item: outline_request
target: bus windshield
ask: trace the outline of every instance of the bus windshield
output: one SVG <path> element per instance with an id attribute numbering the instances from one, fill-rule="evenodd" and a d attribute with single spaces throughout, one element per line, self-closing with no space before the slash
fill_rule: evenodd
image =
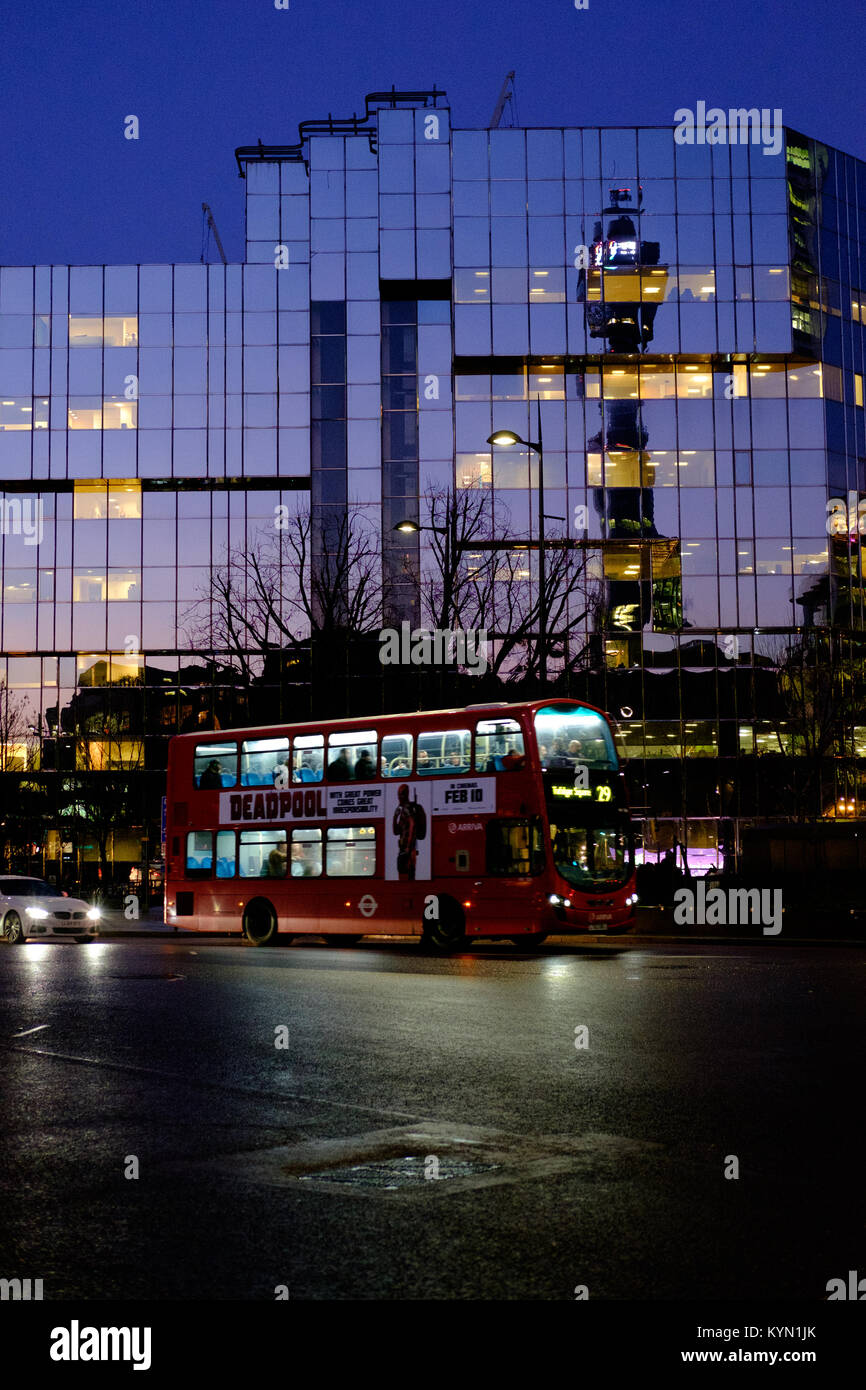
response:
<path id="1" fill-rule="evenodd" d="M 551 705 L 538 710 L 535 716 L 535 732 L 542 769 L 563 770 L 576 767 L 578 763 L 600 769 L 617 770 L 618 764 L 610 728 L 601 714 L 583 707 Z"/>
<path id="2" fill-rule="evenodd" d="M 575 887 L 582 888 L 598 887 L 613 888 L 626 883 L 632 871 L 631 838 L 625 825 L 590 826 L 571 824 L 565 825 L 550 823 L 550 831 L 554 865 L 559 874 Z"/>

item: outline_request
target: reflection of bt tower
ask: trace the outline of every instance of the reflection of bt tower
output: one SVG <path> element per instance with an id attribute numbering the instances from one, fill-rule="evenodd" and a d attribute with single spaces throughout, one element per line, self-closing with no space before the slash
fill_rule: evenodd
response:
<path id="1" fill-rule="evenodd" d="M 607 339 L 607 351 L 628 354 L 643 351 L 652 340 L 654 319 L 666 280 L 665 267 L 659 265 L 660 243 L 641 241 L 639 229 L 643 191 L 638 186 L 636 205 L 631 187 L 609 189 L 610 203 L 595 224 L 588 271 L 581 271 L 578 280 L 577 299 L 587 301 L 587 320 L 590 337 Z M 648 269 L 653 279 L 653 298 L 641 298 L 641 269 Z"/>
<path id="2" fill-rule="evenodd" d="M 659 266 L 659 242 L 641 242 L 637 222 L 640 216 L 641 190 L 637 190 L 637 206 L 631 206 L 631 188 L 610 189 L 610 205 L 603 211 L 607 222 L 596 221 L 588 271 L 579 279 L 578 298 L 585 298 L 589 337 L 606 338 L 608 351 L 629 356 L 644 350 L 652 338 L 657 302 L 641 302 L 641 270 L 648 267 L 654 298 L 662 299 L 667 278 L 664 267 Z M 649 437 L 641 418 L 638 399 L 598 400 L 602 427 L 587 440 L 587 449 L 604 455 L 604 486 L 594 489 L 595 510 L 604 518 L 604 534 L 611 540 L 632 542 L 657 538 L 647 447 Z M 608 578 L 608 604 L 614 626 L 639 630 L 651 621 L 653 598 L 647 558 L 635 555 L 627 577 Z"/>

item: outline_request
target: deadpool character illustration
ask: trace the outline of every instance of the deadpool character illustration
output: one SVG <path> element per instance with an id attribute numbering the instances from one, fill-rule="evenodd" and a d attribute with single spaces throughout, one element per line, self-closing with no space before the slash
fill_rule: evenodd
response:
<path id="1" fill-rule="evenodd" d="M 416 800 L 410 800 L 410 789 L 408 784 L 402 784 L 397 791 L 398 803 L 394 811 L 393 824 L 393 832 L 397 839 L 397 869 L 400 880 L 415 881 L 418 853 L 418 841 L 424 839 L 426 832 L 426 813 Z"/>

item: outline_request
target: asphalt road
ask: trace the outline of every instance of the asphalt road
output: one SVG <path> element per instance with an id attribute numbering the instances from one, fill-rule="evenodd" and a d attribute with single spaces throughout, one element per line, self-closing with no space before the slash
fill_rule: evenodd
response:
<path id="1" fill-rule="evenodd" d="M 415 943 L 332 949 L 309 941 L 271 950 L 188 938 L 0 948 L 0 1028 L 5 1046 L 0 1213 L 0 1277 L 43 1278 L 45 1299 L 273 1299 L 280 1285 L 295 1299 L 573 1299 L 580 1285 L 591 1299 L 826 1299 L 826 1282 L 864 1264 L 862 1081 L 866 953 L 858 947 L 606 945 L 583 947 L 552 942 L 535 957 L 493 945 L 444 961 L 423 956 Z"/>

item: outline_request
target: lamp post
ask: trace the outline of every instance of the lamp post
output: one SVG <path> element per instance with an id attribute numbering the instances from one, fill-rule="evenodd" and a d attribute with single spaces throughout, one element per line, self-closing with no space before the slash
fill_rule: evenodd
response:
<path id="1" fill-rule="evenodd" d="M 493 446 L 508 447 L 519 445 L 537 454 L 538 458 L 538 512 L 539 516 L 538 567 L 539 589 L 539 661 L 542 684 L 546 687 L 547 681 L 548 614 L 547 608 L 545 529 L 544 490 L 544 471 L 540 397 L 537 402 L 538 420 L 538 442 L 524 439 L 511 430 L 499 430 L 489 436 L 487 442 Z"/>
<path id="2" fill-rule="evenodd" d="M 398 522 L 392 529 L 403 534 L 412 535 L 425 531 L 430 531 L 445 537 L 444 562 L 443 610 L 446 621 L 450 624 L 452 615 L 451 610 L 453 603 L 453 568 L 462 546 L 457 539 L 457 524 L 456 505 L 452 505 L 449 510 L 448 525 L 443 527 L 435 524 L 424 525 L 409 519 Z"/>

